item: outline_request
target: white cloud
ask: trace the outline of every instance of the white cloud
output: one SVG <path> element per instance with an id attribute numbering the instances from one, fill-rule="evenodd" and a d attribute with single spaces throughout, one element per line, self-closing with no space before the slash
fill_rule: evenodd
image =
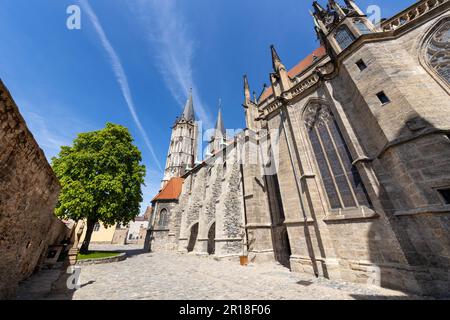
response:
<path id="1" fill-rule="evenodd" d="M 113 69 L 115 76 L 132 117 L 146 145 L 149 150 L 156 165 L 162 171 L 161 166 L 148 136 L 141 123 L 136 111 L 136 108 L 133 101 L 127 77 L 120 59 L 105 33 L 103 28 L 95 13 L 87 0 L 79 0 L 84 13 L 86 13 L 91 23 L 92 23 L 97 34 L 100 39 L 102 45 L 109 57 L 112 69 Z"/>
<path id="2" fill-rule="evenodd" d="M 203 103 L 194 80 L 193 71 L 193 59 L 195 52 L 195 42 L 189 32 L 189 28 L 182 14 L 176 7 L 176 1 L 172 0 L 139 0 L 127 2 L 133 11 L 142 23 L 145 29 L 151 52 L 156 52 L 156 63 L 165 83 L 172 95 L 183 108 L 186 101 L 186 95 L 192 87 L 194 98 L 194 105 L 197 116 L 203 123 L 204 127 L 209 128 L 213 127 L 209 112 Z"/>

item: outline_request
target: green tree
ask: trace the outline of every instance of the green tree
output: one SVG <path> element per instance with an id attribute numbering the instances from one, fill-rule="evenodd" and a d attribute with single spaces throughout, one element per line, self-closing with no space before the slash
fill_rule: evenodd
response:
<path id="1" fill-rule="evenodd" d="M 79 134 L 71 147 L 64 146 L 57 157 L 52 158 L 52 166 L 61 184 L 62 188 L 56 208 L 56 215 L 63 218 L 68 218 L 77 221 L 83 219 L 87 220 L 87 231 L 80 252 L 87 253 L 95 223 L 102 222 L 107 228 L 118 223 L 127 224 L 139 214 L 140 204 L 143 200 L 141 186 L 144 182 L 145 166 L 141 164 L 141 153 L 133 143 L 133 139 L 127 128 L 115 124 L 107 123 L 105 128 L 101 130 Z"/>

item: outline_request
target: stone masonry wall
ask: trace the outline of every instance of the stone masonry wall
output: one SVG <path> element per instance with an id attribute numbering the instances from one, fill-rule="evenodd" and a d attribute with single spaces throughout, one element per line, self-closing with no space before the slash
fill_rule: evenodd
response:
<path id="1" fill-rule="evenodd" d="M 176 250 L 176 245 L 174 242 L 175 233 L 174 235 L 174 228 L 176 224 L 176 214 L 174 209 L 176 205 L 176 201 L 169 201 L 165 202 L 160 200 L 155 207 L 155 212 L 152 214 L 156 215 L 149 221 L 153 223 L 151 235 L 152 237 L 151 251 L 167 251 Z M 168 225 L 164 226 L 160 226 L 159 222 L 161 211 L 165 209 L 168 215 Z"/>
<path id="2" fill-rule="evenodd" d="M 53 212 L 60 188 L 58 181 L 44 155 L 28 129 L 25 122 L 6 87 L 0 81 L 0 298 L 13 298 L 19 281 L 23 280 L 30 276 L 47 251 L 48 246 L 60 242 L 66 235 L 67 228 L 60 220 L 55 217 Z"/>
<path id="3" fill-rule="evenodd" d="M 155 245 L 151 249 L 160 250 L 173 250 L 178 246 L 178 251 L 185 252 L 192 251 L 197 254 L 208 254 L 208 243 L 215 243 L 215 255 L 220 256 L 238 255 L 242 250 L 242 243 L 240 233 L 243 222 L 243 204 L 240 166 L 237 162 L 237 152 L 233 146 L 229 146 L 225 155 L 226 168 L 222 155 L 217 155 L 208 159 L 206 163 L 195 168 L 186 177 L 178 203 L 172 202 L 173 206 L 171 210 L 169 228 L 163 232 L 155 233 Z M 192 227 L 198 223 L 198 229 L 194 247 L 188 247 L 192 237 Z M 214 239 L 209 239 L 210 234 L 214 234 Z M 216 229 L 211 230 L 212 226 Z"/>
<path id="4" fill-rule="evenodd" d="M 346 60 L 339 81 L 346 83 L 345 90 L 337 90 L 336 98 L 347 106 L 346 111 L 368 157 L 374 159 L 372 164 L 380 186 L 378 196 L 384 212 L 386 227 L 391 228 L 392 249 L 382 246 L 382 241 L 369 241 L 367 260 L 378 263 L 380 284 L 431 294 L 447 294 L 450 289 L 450 275 L 448 271 L 450 263 L 450 227 L 449 220 L 450 206 L 444 204 L 436 189 L 450 187 L 450 141 L 447 135 L 450 130 L 450 101 L 448 92 L 432 77 L 433 72 L 422 62 L 424 53 L 423 43 L 433 29 L 445 16 L 450 17 L 447 11 L 408 32 L 394 41 L 367 44 Z M 382 90 L 387 94 L 391 102 L 385 105 L 380 104 L 375 94 Z M 362 72 L 355 68 L 355 61 L 363 58 L 368 68 Z M 374 235 L 382 231 L 374 224 L 367 234 Z"/>
<path id="5" fill-rule="evenodd" d="M 290 118 L 282 129 L 280 145 L 280 168 L 278 175 L 291 248 L 291 266 L 293 270 L 347 281 L 379 285 L 419 293 L 442 295 L 450 293 L 449 263 L 450 241 L 449 208 L 435 189 L 450 187 L 450 139 L 449 96 L 420 62 L 422 41 L 429 31 L 442 17 L 437 17 L 394 40 L 364 44 L 341 62 L 338 75 L 290 104 L 287 109 Z M 305 130 L 303 112 L 311 101 L 318 101 L 329 106 L 340 128 L 373 204 L 373 211 L 352 209 L 335 212 L 329 206 L 315 157 Z M 382 105 L 375 94 L 383 90 L 390 99 L 389 103 Z M 271 129 L 280 128 L 280 114 L 268 120 Z M 362 71 L 355 64 L 361 58 L 368 67 Z M 295 188 L 295 178 L 301 181 L 303 196 Z M 293 146 L 290 156 L 287 141 Z"/>

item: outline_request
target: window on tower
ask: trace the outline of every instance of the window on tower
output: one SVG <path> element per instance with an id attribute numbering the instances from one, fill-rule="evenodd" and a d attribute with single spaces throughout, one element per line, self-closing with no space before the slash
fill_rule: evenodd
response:
<path id="1" fill-rule="evenodd" d="M 376 94 L 379 100 L 382 104 L 383 105 L 384 105 L 390 102 L 390 100 L 388 96 L 386 95 L 384 91 L 382 91 Z"/>
<path id="2" fill-rule="evenodd" d="M 341 25 L 337 30 L 334 37 L 342 50 L 346 49 L 349 46 L 355 41 L 355 36 L 354 36 L 346 25 Z"/>
<path id="3" fill-rule="evenodd" d="M 354 19 L 354 24 L 361 34 L 366 34 L 371 33 L 371 31 L 367 26 L 362 20 L 356 19 L 355 21 Z"/>
<path id="4" fill-rule="evenodd" d="M 450 205 L 450 188 L 445 188 L 447 189 L 439 189 L 438 191 L 442 198 L 445 204 Z"/>
<path id="5" fill-rule="evenodd" d="M 361 59 L 357 61 L 356 64 L 360 70 L 361 71 L 365 70 L 367 67 L 366 63 Z"/>

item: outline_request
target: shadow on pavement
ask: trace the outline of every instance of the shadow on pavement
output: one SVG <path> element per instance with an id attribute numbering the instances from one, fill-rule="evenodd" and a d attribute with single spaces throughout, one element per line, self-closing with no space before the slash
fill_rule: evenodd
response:
<path id="1" fill-rule="evenodd" d="M 367 295 L 351 294 L 350 296 L 356 300 L 428 300 L 432 298 L 414 296 L 394 296 L 374 295 Z"/>

